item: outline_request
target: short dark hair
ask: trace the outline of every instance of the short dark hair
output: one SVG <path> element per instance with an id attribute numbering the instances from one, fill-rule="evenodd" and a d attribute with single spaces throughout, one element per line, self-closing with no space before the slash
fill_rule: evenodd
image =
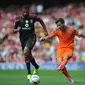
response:
<path id="1" fill-rule="evenodd" d="M 65 22 L 63 18 L 57 18 L 56 22 L 54 23 L 58 24 L 56 23 L 61 22 L 63 25 Z"/>
<path id="2" fill-rule="evenodd" d="M 29 10 L 29 5 L 23 5 L 21 9 L 24 9 Z"/>

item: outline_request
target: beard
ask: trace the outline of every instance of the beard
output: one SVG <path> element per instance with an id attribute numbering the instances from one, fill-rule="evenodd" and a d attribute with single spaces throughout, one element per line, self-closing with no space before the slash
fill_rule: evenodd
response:
<path id="1" fill-rule="evenodd" d="M 28 18 L 28 15 L 23 15 L 25 19 Z"/>

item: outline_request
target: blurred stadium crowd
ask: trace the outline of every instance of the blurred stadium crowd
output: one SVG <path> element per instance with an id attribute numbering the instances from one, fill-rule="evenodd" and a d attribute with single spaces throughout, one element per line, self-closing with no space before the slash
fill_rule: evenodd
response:
<path id="1" fill-rule="evenodd" d="M 49 9 L 44 10 L 44 8 L 42 4 L 37 5 L 33 3 L 34 4 L 31 4 L 29 9 L 30 11 L 30 13 L 35 13 L 40 17 L 42 18 L 46 25 L 47 29 L 49 33 L 53 31 L 56 27 L 55 20 L 56 18 L 60 17 L 64 18 L 67 26 L 71 26 L 73 27 L 80 32 L 84 33 L 85 31 L 85 5 L 84 3 L 76 4 L 69 4 L 62 7 L 57 6 L 49 8 Z M 59 41 L 57 37 L 55 39 L 47 41 L 41 42 L 39 41 L 39 37 L 44 36 L 42 28 L 40 24 L 39 23 L 35 23 L 36 32 L 37 36 L 37 41 L 35 47 L 33 49 L 33 55 L 35 58 L 37 62 L 42 63 L 49 61 L 53 62 L 57 62 L 56 61 L 55 57 L 57 56 L 57 45 Z M 0 62 L 5 62 L 3 63 L 9 62 L 24 63 L 24 58 L 22 50 L 20 41 L 19 40 L 19 33 L 12 35 L 8 37 L 8 39 L 3 42 L 4 43 L 0 44 Z M 9 31 L 13 29 L 13 23 L 14 19 L 20 12 L 20 6 L 18 5 L 11 5 L 6 8 L 0 8 L 0 37 L 2 37 Z M 75 47 L 73 56 L 70 62 L 85 62 L 85 39 L 76 37 L 75 40 Z"/>

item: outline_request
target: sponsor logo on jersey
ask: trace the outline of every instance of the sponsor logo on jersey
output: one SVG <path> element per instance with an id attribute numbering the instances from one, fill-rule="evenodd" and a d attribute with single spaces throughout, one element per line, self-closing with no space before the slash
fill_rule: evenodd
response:
<path id="1" fill-rule="evenodd" d="M 28 27 L 29 28 L 26 27 L 21 28 L 24 30 L 30 30 L 32 28 Z"/>

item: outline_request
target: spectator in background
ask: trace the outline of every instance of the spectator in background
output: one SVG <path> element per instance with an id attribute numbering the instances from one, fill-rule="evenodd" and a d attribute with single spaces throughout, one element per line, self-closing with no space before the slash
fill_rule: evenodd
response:
<path id="1" fill-rule="evenodd" d="M 36 10 L 37 14 L 41 14 L 43 12 L 43 8 L 44 8 L 42 4 L 37 4 L 36 6 Z"/>
<path id="2" fill-rule="evenodd" d="M 32 4 L 31 5 L 29 9 L 29 12 L 33 14 L 36 14 L 36 4 L 34 3 Z"/>
<path id="3" fill-rule="evenodd" d="M 60 17 L 60 16 L 66 19 L 66 16 L 70 15 L 69 21 L 67 19 L 67 23 L 71 20 L 74 20 L 75 18 L 75 16 L 78 20 L 80 22 L 84 25 L 82 26 L 85 26 L 85 5 L 84 3 L 80 3 L 80 5 L 78 5 L 78 6 L 74 8 L 74 5 L 76 5 L 75 3 L 73 4 L 69 3 L 69 4 L 62 7 L 61 6 L 59 7 L 57 6 L 49 8 L 45 10 L 43 8 L 43 14 L 44 12 L 43 16 L 41 13 L 40 16 L 43 20 L 45 22 L 46 26 L 49 30 L 51 32 L 55 27 L 55 25 L 52 20 L 48 20 L 51 18 L 49 16 L 52 14 L 56 16 L 56 18 Z M 4 8 L 0 8 L 0 17 L 1 15 L 0 20 L 0 37 L 3 37 L 4 35 L 4 31 L 6 35 L 7 30 L 9 30 L 10 31 L 13 27 L 13 20 L 17 15 L 18 14 L 22 13 L 21 12 L 20 7 L 22 6 L 18 5 L 15 7 L 15 6 L 11 6 L 12 7 L 13 7 L 15 8 L 11 8 L 13 10 L 10 10 L 10 6 L 10 4 L 9 6 Z M 14 53 L 15 51 L 15 46 L 18 50 L 17 49 L 17 53 L 18 51 L 17 56 L 19 55 L 22 56 L 21 58 L 23 58 L 23 56 L 20 52 L 22 52 L 21 47 L 18 36 L 18 32 L 15 36 L 10 36 L 5 42 L 7 43 L 3 43 L 6 45 L 4 45 L 4 49 L 7 49 L 5 48 L 9 47 L 5 58 L 4 56 L 4 60 L 3 58 L 3 57 L 1 57 L 4 61 L 5 59 L 6 61 L 3 62 L 6 63 L 4 62 L 9 62 L 9 58 L 8 61 L 7 58 L 12 57 L 7 55 L 12 53 L 10 52 L 12 51 L 8 51 L 11 49 L 13 50 Z M 82 53 L 84 52 L 85 52 L 83 49 L 84 49 L 85 44 L 83 43 L 85 42 L 84 39 L 78 39 L 76 44 L 75 43 L 76 48 L 79 48 L 79 50 L 76 50 L 75 48 L 74 53 L 75 51 L 77 56 L 77 53 L 80 53 L 79 58 L 76 56 L 75 58 L 77 59 L 73 59 L 71 62 L 77 61 L 82 62 L 80 58 L 82 58 Z M 46 59 L 47 52 L 44 56 L 45 56 L 44 58 L 42 54 L 41 56 L 42 53 L 40 53 L 41 52 L 46 48 L 43 46 L 43 42 L 41 46 L 41 42 L 37 48 L 36 52 L 35 53 L 34 51 L 35 55 L 34 54 L 35 58 L 37 57 L 39 63 L 43 63 L 48 61 Z M 79 29 L 80 24 L 78 27 L 75 23 L 72 23 L 71 26 L 75 28 L 77 29 L 75 30 L 80 30 L 84 32 L 85 31 L 85 27 L 84 29 L 81 29 L 81 26 Z M 35 23 L 37 30 L 39 35 L 40 35 L 42 34 L 42 31 L 42 30 L 38 29 L 42 27 L 38 24 L 38 23 L 36 25 Z M 74 13 L 74 17 L 73 14 L 71 12 L 72 10 L 76 10 L 77 9 L 78 11 L 77 18 L 75 14 Z M 10 41 L 11 39 L 11 43 L 13 41 L 17 44 L 13 45 L 13 43 L 9 46 Z M 38 50 L 39 52 L 40 50 L 39 55 L 42 57 L 40 57 L 35 56 L 37 54 Z M 20 63 L 19 57 L 17 62 Z M 14 61 L 10 61 L 10 63 L 12 62 L 17 63 Z M 79 47 L 78 45 L 80 45 L 80 49 Z M 32 3 L 30 6 L 31 8 Z M 35 9 L 37 8 L 32 7 Z M 2 43 L 0 46 L 3 45 Z M 42 46 L 42 49 L 40 49 L 41 47 Z M 51 62 L 50 58 L 49 61 Z M 40 34 L 39 34 L 39 32 L 41 32 Z M 55 40 L 56 39 L 52 40 L 55 41 Z M 36 47 L 35 45 L 34 49 Z M 3 52 L 1 51 L 0 51 L 1 53 Z M 25 61 L 21 62 L 24 63 L 24 62 Z M 75 52 L 74 55 L 75 57 Z M 11 54 L 14 55 L 16 54 Z M 52 43 L 51 41 L 50 43 Z M 83 50 L 83 52 L 81 51 Z M 1 60 L 0 62 L 2 62 Z M 75 21 L 76 23 L 76 20 Z"/>

